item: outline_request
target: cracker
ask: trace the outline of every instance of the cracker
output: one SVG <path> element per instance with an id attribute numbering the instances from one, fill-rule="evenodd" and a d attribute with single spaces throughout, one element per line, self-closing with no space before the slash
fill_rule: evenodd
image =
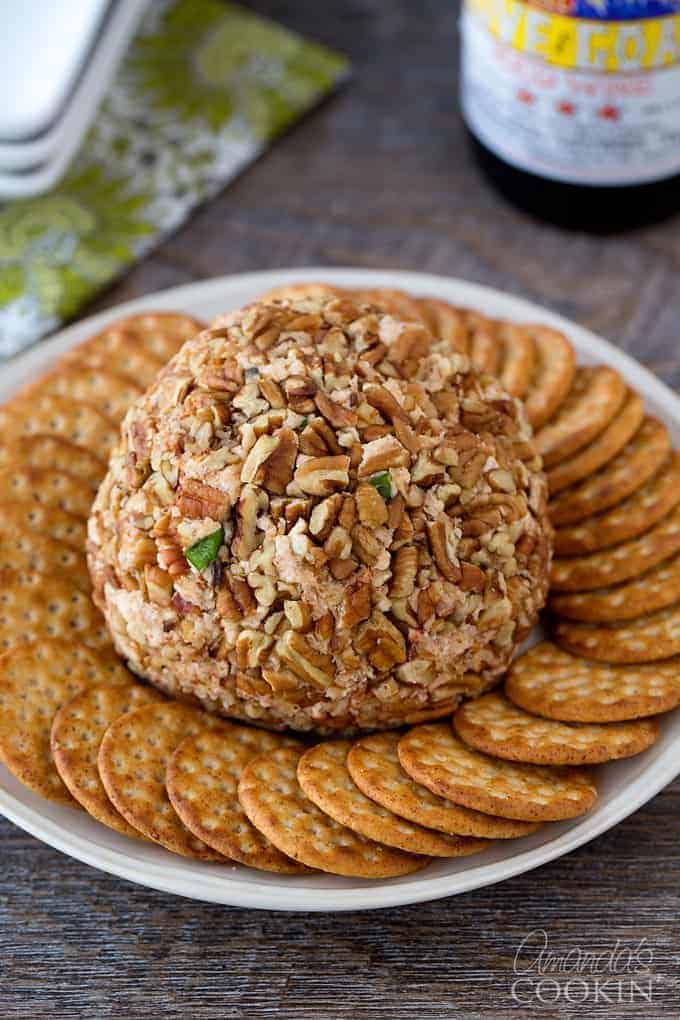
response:
<path id="1" fill-rule="evenodd" d="M 569 393 L 574 376 L 576 364 L 573 346 L 562 333 L 548 327 L 537 325 L 530 325 L 525 327 L 533 340 L 535 352 L 535 363 L 530 383 L 525 399 L 525 408 L 528 419 L 534 430 L 538 429 L 554 415 Z"/>
<path id="2" fill-rule="evenodd" d="M 497 324 L 498 335 L 502 343 L 502 358 L 499 376 L 503 388 L 513 396 L 522 398 L 528 393 L 536 362 L 536 347 L 531 333 L 526 327 L 509 322 L 499 320 Z"/>
<path id="3" fill-rule="evenodd" d="M 0 445 L 0 468 L 4 469 L 16 464 L 31 468 L 48 469 L 68 473 L 87 482 L 95 493 L 106 472 L 106 463 L 88 450 L 73 443 L 48 434 L 36 434 L 23 437 L 7 445 Z"/>
<path id="4" fill-rule="evenodd" d="M 57 507 L 49 507 L 34 503 L 3 501 L 0 504 L 0 529 L 6 533 L 10 534 L 24 530 L 49 537 L 65 544 L 82 554 L 87 540 L 87 526 L 84 520 L 61 510 Z"/>
<path id="5" fill-rule="evenodd" d="M 434 792 L 465 806 L 505 817 L 528 821 L 556 821 L 584 814 L 596 800 L 597 792 L 591 776 L 583 769 L 562 768 L 522 764 L 495 759 L 468 747 L 455 735 L 451 726 L 444 722 L 414 727 L 403 736 L 398 745 L 399 758 L 403 768 L 416 780 Z"/>
<path id="6" fill-rule="evenodd" d="M 396 877 L 418 871 L 429 862 L 429 858 L 403 852 L 366 839 L 331 818 L 306 797 L 297 780 L 297 765 L 303 753 L 299 749 L 281 748 L 259 755 L 244 768 L 238 787 L 238 796 L 248 818 L 281 852 L 310 867 L 342 876 L 371 879 Z"/>
<path id="7" fill-rule="evenodd" d="M 114 371 L 131 379 L 145 389 L 151 384 L 162 367 L 162 362 L 151 353 L 144 350 L 139 344 L 134 332 L 124 330 L 113 324 L 101 333 L 73 349 L 60 360 L 59 367 L 73 364 Z"/>
<path id="8" fill-rule="evenodd" d="M 91 589 L 91 580 L 84 553 L 84 549 L 79 551 L 66 544 L 25 526 L 15 525 L 6 528 L 0 508 L 0 570 L 31 571 L 46 574 L 66 574 L 80 590 L 88 593 Z"/>
<path id="9" fill-rule="evenodd" d="M 83 689 L 59 708 L 52 721 L 50 738 L 52 759 L 60 777 L 74 799 L 94 818 L 115 831 L 139 839 L 141 834 L 125 820 L 110 801 L 101 782 L 97 765 L 99 746 L 107 728 L 118 717 L 146 703 L 162 701 L 162 696 L 152 688 L 136 683 L 121 683 L 116 685 L 101 684 Z"/>
<path id="10" fill-rule="evenodd" d="M 499 371 L 502 351 L 502 343 L 498 335 L 495 322 L 474 311 L 467 311 L 465 315 L 469 336 L 469 357 L 479 371 L 493 375 L 497 375 Z"/>
<path id="11" fill-rule="evenodd" d="M 89 515 L 94 496 L 91 486 L 85 481 L 72 475 L 50 468 L 34 468 L 18 464 L 0 470 L 0 490 L 3 499 L 7 499 L 13 502 L 39 503 L 47 507 L 57 507 L 70 514 L 86 519 Z"/>
<path id="12" fill-rule="evenodd" d="M 340 296 L 345 292 L 341 289 L 322 282 L 311 281 L 289 284 L 273 288 L 264 293 L 257 301 L 268 303 L 278 301 L 297 301 L 309 298 L 322 299 Z"/>
<path id="13" fill-rule="evenodd" d="M 574 486 L 564 490 L 549 502 L 548 509 L 552 525 L 557 526 L 573 523 L 610 508 L 623 501 L 654 475 L 667 458 L 670 450 L 670 438 L 667 427 L 654 418 L 647 417 L 633 437 L 618 455 L 597 472 Z"/>
<path id="14" fill-rule="evenodd" d="M 680 556 L 676 555 L 673 559 L 663 562 L 632 581 L 611 587 L 556 596 L 551 599 L 550 608 L 557 616 L 592 623 L 631 620 L 646 614 L 672 605 L 680 600 Z"/>
<path id="15" fill-rule="evenodd" d="M 420 307 L 417 300 L 405 292 L 400 290 L 387 288 L 372 288 L 350 291 L 351 296 L 358 301 L 374 305 L 389 314 L 404 321 L 424 322 Z"/>
<path id="16" fill-rule="evenodd" d="M 281 746 L 299 746 L 296 741 L 264 730 L 237 725 L 229 725 L 216 731 L 204 730 L 183 740 L 171 756 L 166 771 L 166 788 L 173 807 L 188 829 L 206 844 L 232 860 L 257 869 L 290 875 L 306 873 L 308 869 L 280 851 L 250 823 L 239 802 L 237 792 L 239 779 L 245 766 L 258 755 Z"/>
<path id="17" fill-rule="evenodd" d="M 492 692 L 466 704 L 454 714 L 454 727 L 459 737 L 468 745 L 491 756 L 524 763 L 567 766 L 595 764 L 632 756 L 645 750 L 654 744 L 658 736 L 657 722 L 646 720 L 616 723 L 596 724 L 566 723 L 540 718 L 518 707 L 500 692 Z"/>
<path id="18" fill-rule="evenodd" d="M 680 505 L 676 508 L 653 528 L 641 536 L 610 548 L 585 555 L 554 559 L 552 564 L 550 578 L 551 588 L 558 591 L 573 592 L 607 587 L 641 575 L 656 565 L 670 558 L 680 551 Z"/>
<path id="19" fill-rule="evenodd" d="M 212 726 L 219 725 L 216 719 L 198 710 L 177 702 L 165 702 L 143 706 L 118 717 L 108 727 L 101 741 L 98 754 L 98 768 L 103 787 L 114 806 L 131 825 L 149 839 L 182 856 L 211 861 L 225 861 L 224 857 L 208 847 L 185 827 L 169 801 L 165 786 L 165 770 L 172 754 L 184 738 Z"/>
<path id="20" fill-rule="evenodd" d="M 447 302 L 436 298 L 428 297 L 422 297 L 417 299 L 421 317 L 432 335 L 448 343 L 453 351 L 463 354 L 468 354 L 469 349 L 468 338 L 468 331 L 463 310 L 455 307 Z"/>
<path id="21" fill-rule="evenodd" d="M 107 417 L 91 405 L 77 403 L 68 398 L 45 394 L 38 394 L 29 398 L 17 396 L 0 408 L 0 435 L 6 444 L 34 434 L 48 434 L 69 441 L 85 448 L 104 461 L 118 439 L 117 429 Z"/>
<path id="22" fill-rule="evenodd" d="M 574 525 L 555 529 L 554 550 L 560 556 L 588 553 L 611 547 L 645 533 L 675 508 L 680 502 L 680 453 L 673 453 L 662 465 L 655 475 L 625 500 L 607 512 L 585 519 Z"/>
<path id="23" fill-rule="evenodd" d="M 364 737 L 354 743 L 347 756 L 347 766 L 354 782 L 364 794 L 399 816 L 425 827 L 453 835 L 469 836 L 489 839 L 521 837 L 537 830 L 538 824 L 497 817 L 457 805 L 414 781 L 402 768 L 398 758 L 397 747 L 402 734 L 393 730 Z"/>
<path id="24" fill-rule="evenodd" d="M 120 342 L 119 337 L 127 337 L 137 349 L 156 361 L 160 365 L 165 365 L 186 341 L 205 328 L 205 324 L 193 317 L 180 312 L 150 312 L 131 315 L 117 320 L 108 325 L 103 331 L 76 348 L 87 363 L 93 364 L 91 357 L 97 360 L 102 354 L 115 355 Z M 109 366 L 110 370 L 130 375 L 130 366 L 118 364 L 114 356 Z M 149 384 L 139 377 L 138 382 L 145 388 Z"/>
<path id="25" fill-rule="evenodd" d="M 319 808 L 332 818 L 368 839 L 409 852 L 438 857 L 460 857 L 483 851 L 492 845 L 491 841 L 444 834 L 407 821 L 365 796 L 354 782 L 346 764 L 347 755 L 352 746 L 351 741 L 336 740 L 324 742 L 306 751 L 299 761 L 297 775 L 302 790 Z"/>
<path id="26" fill-rule="evenodd" d="M 555 640 L 570 651 L 600 661 L 615 663 L 630 663 L 655 662 L 680 654 L 680 603 L 626 623 L 615 625 L 593 625 L 560 620 L 555 623 L 554 630 Z"/>
<path id="27" fill-rule="evenodd" d="M 119 424 L 130 406 L 143 391 L 142 387 L 127 376 L 110 370 L 85 364 L 67 363 L 42 377 L 38 381 L 22 391 L 22 395 L 29 397 L 33 394 L 46 393 L 84 403 L 93 405 L 115 424 Z"/>
<path id="28" fill-rule="evenodd" d="M 670 711 L 680 704 L 680 660 L 638 665 L 604 665 L 572 655 L 551 642 L 545 641 L 535 646 L 521 656 L 511 665 L 505 684 L 505 693 L 515 704 L 531 713 L 566 722 L 598 723 L 626 721 Z"/>
<path id="29" fill-rule="evenodd" d="M 605 365 L 592 366 L 580 366 L 576 370 L 570 390 L 554 417 L 535 434 L 535 443 L 547 469 L 583 448 L 604 430 L 621 408 L 626 395 L 626 386 L 623 379 L 617 371 Z"/>
<path id="30" fill-rule="evenodd" d="M 629 388 L 620 410 L 609 425 L 590 443 L 572 456 L 561 461 L 547 471 L 549 491 L 553 495 L 591 475 L 605 465 L 622 450 L 641 425 L 644 417 L 644 403 L 639 394 Z"/>
<path id="31" fill-rule="evenodd" d="M 71 579 L 63 575 L 43 574 L 33 571 L 0 570 L 0 655 L 29 641 L 41 642 L 52 638 L 69 639 L 92 648 L 110 647 L 110 637 L 104 619 L 92 603 L 90 596 L 78 588 Z"/>
<path id="32" fill-rule="evenodd" d="M 128 682 L 131 675 L 118 660 L 72 641 L 46 640 L 38 644 L 17 648 L 0 660 L 0 758 L 12 774 L 32 790 L 50 800 L 75 806 L 74 800 L 60 778 L 53 761 L 50 748 L 50 728 L 54 714 L 60 707 L 82 689 L 103 683 L 117 684 Z"/>

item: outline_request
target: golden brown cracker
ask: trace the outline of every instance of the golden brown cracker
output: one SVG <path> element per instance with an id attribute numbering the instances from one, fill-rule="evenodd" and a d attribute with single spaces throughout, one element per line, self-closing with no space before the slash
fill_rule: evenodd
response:
<path id="1" fill-rule="evenodd" d="M 78 642 L 46 640 L 40 643 L 17 648 L 0 659 L 0 759 L 14 775 L 35 792 L 50 800 L 75 806 L 74 800 L 60 778 L 53 761 L 50 748 L 50 729 L 54 713 L 81 689 L 103 683 L 117 684 L 128 682 L 130 675 L 121 663 Z"/>
<path id="2" fill-rule="evenodd" d="M 608 625 L 596 625 L 556 620 L 553 631 L 555 640 L 569 651 L 600 661 L 614 663 L 632 663 L 655 662 L 680 654 L 680 603 L 628 622 Z"/>
<path id="3" fill-rule="evenodd" d="M 266 291 L 258 300 L 267 303 L 278 301 L 294 301 L 309 299 L 322 299 L 340 296 L 346 292 L 342 289 L 323 282 L 310 281 L 283 285 Z"/>
<path id="4" fill-rule="evenodd" d="M 621 502 L 633 493 L 655 474 L 667 458 L 670 450 L 670 438 L 667 427 L 656 419 L 647 416 L 635 434 L 618 455 L 598 471 L 582 481 L 564 490 L 550 500 L 548 507 L 551 521 L 555 527 L 573 523 L 610 508 Z"/>
<path id="5" fill-rule="evenodd" d="M 455 735 L 451 726 L 445 723 L 423 724 L 410 730 L 399 741 L 398 752 L 401 765 L 414 779 L 435 792 L 465 806 L 505 817 L 528 821 L 553 821 L 575 817 L 587 811 L 595 801 L 597 792 L 593 781 L 587 770 L 519 764 L 496 759 L 468 747 Z"/>
<path id="6" fill-rule="evenodd" d="M 469 339 L 464 310 L 458 308 L 445 301 L 430 297 L 422 297 L 417 299 L 421 317 L 433 336 L 446 342 L 455 353 L 469 354 Z"/>
<path id="7" fill-rule="evenodd" d="M 620 410 L 609 425 L 590 443 L 572 456 L 561 461 L 547 471 L 549 491 L 553 495 L 595 473 L 619 453 L 638 430 L 644 418 L 644 402 L 639 394 L 629 389 Z"/>
<path id="8" fill-rule="evenodd" d="M 37 503 L 50 507 L 56 507 L 70 514 L 86 519 L 89 515 L 94 496 L 92 488 L 88 482 L 69 474 L 50 468 L 34 468 L 19 464 L 15 464 L 4 469 L 0 468 L 0 492 L 3 500 L 14 502 Z"/>
<path id="9" fill-rule="evenodd" d="M 215 717 L 177 702 L 163 702 L 134 709 L 114 720 L 105 731 L 98 751 L 98 768 L 103 787 L 114 806 L 131 825 L 149 839 L 182 856 L 211 861 L 227 860 L 194 836 L 182 822 L 169 801 L 165 786 L 165 770 L 172 754 L 185 737 L 219 724 Z"/>
<path id="10" fill-rule="evenodd" d="M 599 724 L 565 723 L 538 717 L 517 706 L 500 692 L 494 691 L 464 705 L 454 715 L 454 727 L 459 737 L 469 746 L 491 756 L 518 762 L 542 765 L 573 766 L 595 764 L 632 756 L 645 750 L 654 744 L 658 735 L 658 725 L 650 720 Z"/>
<path id="11" fill-rule="evenodd" d="M 252 727 L 229 725 L 217 730 L 204 730 L 183 740 L 171 756 L 166 771 L 166 788 L 173 807 L 188 829 L 206 844 L 230 859 L 256 869 L 291 875 L 306 873 L 309 869 L 279 851 L 248 819 L 238 799 L 238 783 L 245 766 L 262 752 L 284 746 L 299 746 L 297 742 L 283 736 Z"/>
<path id="12" fill-rule="evenodd" d="M 48 393 L 25 397 L 15 397 L 0 408 L 0 436 L 5 444 L 36 434 L 49 434 L 86 448 L 102 460 L 106 460 L 118 437 L 117 429 L 105 415 L 91 405 L 74 402 L 70 398 L 57 396 Z"/>
<path id="13" fill-rule="evenodd" d="M 125 375 L 97 366 L 67 362 L 44 376 L 21 393 L 30 397 L 31 393 L 46 393 L 94 406 L 116 424 L 120 423 L 131 404 L 143 392 L 143 388 Z"/>
<path id="14" fill-rule="evenodd" d="M 0 512 L 0 570 L 28 571 L 46 574 L 64 574 L 70 578 L 77 587 L 86 592 L 91 591 L 91 581 L 84 553 L 75 549 L 68 545 L 24 525 L 14 524 L 10 527 L 5 526 Z"/>
<path id="15" fill-rule="evenodd" d="M 544 641 L 517 658 L 510 668 L 505 685 L 505 692 L 509 699 L 528 712 L 548 718 L 570 722 L 596 723 L 626 721 L 670 711 L 680 704 L 680 659 L 648 664 L 622 665 L 609 665 L 591 661 L 569 653 L 552 642 Z"/>
<path id="16" fill-rule="evenodd" d="M 530 331 L 523 326 L 514 323 L 498 320 L 497 325 L 498 334 L 502 344 L 502 357 L 499 376 L 503 388 L 513 396 L 520 398 L 524 398 L 530 387 L 536 361 L 536 347 Z"/>
<path id="17" fill-rule="evenodd" d="M 100 743 L 108 726 L 118 717 L 147 703 L 162 701 L 162 696 L 152 688 L 136 683 L 122 683 L 114 685 L 109 683 L 92 686 L 81 690 L 59 708 L 52 721 L 50 738 L 52 759 L 60 777 L 74 799 L 94 818 L 118 833 L 140 839 L 141 833 L 129 824 L 113 805 L 105 791 L 98 772 L 97 760 Z"/>
<path id="18" fill-rule="evenodd" d="M 59 362 L 60 367 L 76 364 L 115 372 L 129 378 L 145 389 L 151 384 L 162 367 L 162 362 L 151 353 L 141 347 L 134 332 L 124 330 L 114 323 L 99 334 L 72 349 Z"/>
<path id="19" fill-rule="evenodd" d="M 368 839 L 409 852 L 438 857 L 460 857 L 483 851 L 493 844 L 489 840 L 447 835 L 405 820 L 363 794 L 354 782 L 346 764 L 347 755 L 353 744 L 348 740 L 335 740 L 321 743 L 306 751 L 299 761 L 297 775 L 302 790 L 318 807 L 337 822 L 344 825 Z"/>
<path id="20" fill-rule="evenodd" d="M 358 301 L 370 304 L 403 321 L 411 321 L 423 323 L 424 319 L 417 300 L 405 292 L 397 289 L 385 288 L 371 288 L 367 289 L 355 290 L 350 292 L 351 296 Z"/>
<path id="21" fill-rule="evenodd" d="M 493 375 L 498 375 L 500 367 L 502 354 L 502 342 L 498 334 L 496 323 L 477 312 L 467 311 L 465 315 L 469 338 L 469 356 L 474 365 L 482 372 Z"/>
<path id="22" fill-rule="evenodd" d="M 585 519 L 576 524 L 555 529 L 554 542 L 554 552 L 560 556 L 585 554 L 608 548 L 637 537 L 648 531 L 680 503 L 680 453 L 672 454 L 649 480 L 626 499 L 608 511 Z"/>
<path id="23" fill-rule="evenodd" d="M 0 443 L 0 469 L 5 469 L 17 464 L 30 468 L 47 469 L 70 474 L 88 483 L 95 493 L 106 472 L 106 463 L 90 451 L 73 443 L 51 435 L 40 433 L 23 437 L 8 444 Z"/>
<path id="24" fill-rule="evenodd" d="M 64 575 L 46 574 L 30 571 L 0 570 L 0 654 L 30 642 L 42 642 L 47 639 L 69 639 L 92 648 L 110 647 L 109 633 L 103 618 L 92 602 L 90 596 L 77 587 L 73 580 Z"/>
<path id="25" fill-rule="evenodd" d="M 547 468 L 570 456 L 588 444 L 605 429 L 623 405 L 626 394 L 626 386 L 624 380 L 616 370 L 605 365 L 581 366 L 576 369 L 570 391 L 555 414 L 535 435 L 535 444 Z"/>
<path id="26" fill-rule="evenodd" d="M 87 535 L 87 526 L 83 519 L 63 511 L 56 507 L 50 507 L 35 503 L 4 501 L 0 501 L 0 528 L 4 532 L 10 534 L 14 531 L 27 531 L 46 536 L 64 543 L 79 553 L 84 552 Z"/>
<path id="27" fill-rule="evenodd" d="M 244 768 L 238 787 L 239 799 L 249 819 L 281 852 L 310 867 L 342 876 L 371 879 L 396 877 L 420 870 L 430 859 L 387 847 L 362 837 L 321 811 L 303 792 L 297 778 L 297 765 L 303 753 L 299 749 L 282 748 L 262 754 Z"/>
<path id="28" fill-rule="evenodd" d="M 575 353 L 572 345 L 563 334 L 551 328 L 539 325 L 525 325 L 534 343 L 535 361 L 533 372 L 525 398 L 525 407 L 528 419 L 535 431 L 546 423 L 558 410 L 570 391 L 576 367 Z"/>
<path id="29" fill-rule="evenodd" d="M 592 623 L 631 620 L 643 615 L 672 605 L 680 600 L 680 555 L 663 562 L 631 581 L 611 587 L 554 596 L 549 603 L 554 614 L 564 618 Z"/>
<path id="30" fill-rule="evenodd" d="M 670 558 L 680 551 L 680 505 L 643 535 L 613 547 L 585 555 L 553 559 L 550 577 L 551 589 L 562 592 L 573 592 L 607 587 L 641 575 L 656 565 Z"/>

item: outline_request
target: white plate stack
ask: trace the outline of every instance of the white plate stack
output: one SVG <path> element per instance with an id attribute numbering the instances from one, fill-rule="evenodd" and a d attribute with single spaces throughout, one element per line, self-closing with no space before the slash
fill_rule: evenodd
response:
<path id="1" fill-rule="evenodd" d="M 0 94 L 5 99 L 0 106 L 0 200 L 40 195 L 57 184 L 68 168 L 126 49 L 148 0 L 31 0 L 27 4 L 15 0 L 0 0 Z"/>

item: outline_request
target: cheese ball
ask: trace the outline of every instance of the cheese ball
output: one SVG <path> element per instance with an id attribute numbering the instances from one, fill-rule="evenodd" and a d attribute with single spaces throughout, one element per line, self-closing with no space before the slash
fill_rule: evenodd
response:
<path id="1" fill-rule="evenodd" d="M 444 716 L 462 700 L 494 685 L 533 626 L 546 597 L 552 536 L 546 513 L 546 484 L 521 404 L 419 323 L 404 321 L 346 296 L 256 303 L 224 317 L 187 342 L 128 413 L 89 521 L 88 555 L 97 603 L 104 612 L 116 647 L 134 671 L 173 696 L 195 699 L 211 711 L 273 728 L 330 733 L 386 728 Z"/>

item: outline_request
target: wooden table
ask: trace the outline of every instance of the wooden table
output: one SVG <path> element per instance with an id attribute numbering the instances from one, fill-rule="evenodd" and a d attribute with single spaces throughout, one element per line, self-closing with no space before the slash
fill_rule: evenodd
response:
<path id="1" fill-rule="evenodd" d="M 162 895 L 99 873 L 46 847 L 5 821 L 0 826 L 3 864 L 0 897 L 0 1015 L 4 1018 L 180 1018 L 184 1020 L 271 1017 L 317 1020 L 509 1017 L 523 1016 L 667 1017 L 680 1015 L 680 782 L 675 783 L 622 825 L 566 858 L 495 887 L 430 904 L 352 915 L 279 915 L 210 906 Z M 537 300 L 599 331 L 649 365 L 670 384 L 680 384 L 680 231 L 677 220 L 645 232 L 605 240 L 566 234 L 525 219 L 490 191 L 470 160 L 456 104 L 456 11 L 446 0 L 348 0 L 330 5 L 313 0 L 259 0 L 249 5 L 352 55 L 356 76 L 341 94 L 307 119 L 237 182 L 98 302 L 99 309 L 163 287 L 225 273 L 314 264 L 407 268 L 461 276 Z M 528 951 L 512 964 L 523 939 L 536 929 L 545 929 L 553 953 L 619 951 L 645 941 L 639 959 L 651 965 L 651 979 L 632 986 L 629 971 L 601 963 L 602 974 L 558 975 L 551 964 L 544 975 L 514 973 L 529 962 Z"/>

